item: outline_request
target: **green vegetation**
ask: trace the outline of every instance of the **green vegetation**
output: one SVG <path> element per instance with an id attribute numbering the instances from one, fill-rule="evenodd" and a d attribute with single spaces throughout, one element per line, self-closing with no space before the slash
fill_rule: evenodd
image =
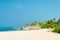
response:
<path id="1" fill-rule="evenodd" d="M 54 32 L 60 33 L 60 19 L 56 20 L 54 17 L 53 19 L 43 22 L 37 22 L 39 23 L 35 22 L 34 22 L 30 24 L 27 25 L 32 26 L 40 25 L 39 26 L 39 27 L 44 28 L 52 28 L 53 29 L 54 27 L 54 30 L 51 31 Z"/>
<path id="2" fill-rule="evenodd" d="M 24 25 L 26 26 L 36 26 L 37 22 L 36 21 L 29 24 Z"/>
<path id="3" fill-rule="evenodd" d="M 55 28 L 52 32 L 55 32 L 60 33 L 60 26 L 56 27 Z"/>
<path id="4" fill-rule="evenodd" d="M 36 26 L 36 23 L 38 22 L 34 22 L 29 25 L 31 26 Z"/>
<path id="5" fill-rule="evenodd" d="M 54 32 L 60 33 L 60 19 L 57 20 L 57 22 L 55 18 L 47 21 L 46 21 L 45 25 L 44 23 L 43 26 L 40 28 L 52 28 L 53 29 L 54 27 L 54 30 L 51 31 Z"/>
<path id="6" fill-rule="evenodd" d="M 38 24 L 39 26 L 43 26 L 43 22 L 39 22 Z"/>

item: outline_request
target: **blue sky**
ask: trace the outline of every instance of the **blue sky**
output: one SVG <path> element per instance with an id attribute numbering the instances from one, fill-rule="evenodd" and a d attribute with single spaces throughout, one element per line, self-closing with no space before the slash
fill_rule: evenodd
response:
<path id="1" fill-rule="evenodd" d="M 0 0 L 0 26 L 13 26 L 20 25 L 21 26 L 28 23 L 36 21 L 45 21 L 49 19 L 56 18 L 56 19 L 60 18 L 60 0 Z"/>

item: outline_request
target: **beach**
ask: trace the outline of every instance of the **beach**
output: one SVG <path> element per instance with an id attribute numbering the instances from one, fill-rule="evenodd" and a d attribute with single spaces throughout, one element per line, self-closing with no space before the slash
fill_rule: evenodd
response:
<path id="1" fill-rule="evenodd" d="M 0 32 L 0 40 L 60 40 L 60 34 L 51 32 L 47 32 L 46 30 L 42 29 L 40 30 L 34 30 L 22 31 L 10 31 L 6 32 L 8 31 L 4 32 Z"/>

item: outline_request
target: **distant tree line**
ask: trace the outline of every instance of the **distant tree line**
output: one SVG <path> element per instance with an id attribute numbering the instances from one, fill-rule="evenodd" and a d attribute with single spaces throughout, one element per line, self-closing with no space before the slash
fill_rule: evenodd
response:
<path id="1" fill-rule="evenodd" d="M 47 21 L 41 22 L 36 22 L 36 21 L 32 23 L 26 25 L 29 26 L 34 26 L 39 25 L 40 28 L 53 28 L 55 29 L 51 32 L 55 32 L 60 33 L 60 19 L 57 20 L 54 18 Z"/>

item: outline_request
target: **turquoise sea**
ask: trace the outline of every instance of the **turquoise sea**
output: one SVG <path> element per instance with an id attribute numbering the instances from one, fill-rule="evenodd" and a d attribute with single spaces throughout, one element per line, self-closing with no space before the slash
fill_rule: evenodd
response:
<path id="1" fill-rule="evenodd" d="M 21 30 L 15 27 L 0 27 L 0 32 L 7 31 L 16 31 Z"/>
<path id="2" fill-rule="evenodd" d="M 0 31 L 9 31 L 14 30 L 13 27 L 0 27 Z"/>

